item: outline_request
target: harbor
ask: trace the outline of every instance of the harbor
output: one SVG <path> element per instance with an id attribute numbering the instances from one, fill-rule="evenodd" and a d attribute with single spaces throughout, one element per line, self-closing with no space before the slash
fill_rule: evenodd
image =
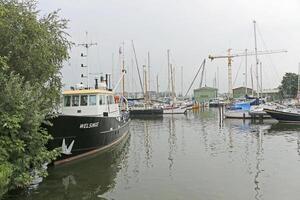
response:
<path id="1" fill-rule="evenodd" d="M 33 186 L 25 193 L 8 195 L 4 200 L 22 200 L 83 199 L 223 199 L 268 199 L 278 200 L 283 199 L 297 199 L 300 194 L 298 189 L 299 181 L 296 175 L 300 173 L 300 127 L 296 125 L 289 125 L 279 124 L 272 120 L 267 120 L 262 124 L 254 124 L 249 120 L 242 121 L 238 120 L 226 120 L 220 121 L 218 109 L 211 108 L 203 111 L 193 112 L 186 115 L 175 115 L 153 120 L 133 119 L 130 126 L 130 135 L 117 146 L 106 152 L 69 164 L 49 169 L 49 176 L 42 181 L 39 185 Z"/>
<path id="2" fill-rule="evenodd" d="M 234 2 L 206 1 L 120 1 L 89 1 L 5 0 L 0 3 L 0 200 L 133 200 L 140 199 L 151 200 L 196 199 L 219 200 L 245 199 L 266 200 L 298 199 L 300 195 L 299 187 L 300 161 L 300 68 L 298 27 L 300 3 L 292 0 L 289 4 L 280 0 Z"/>

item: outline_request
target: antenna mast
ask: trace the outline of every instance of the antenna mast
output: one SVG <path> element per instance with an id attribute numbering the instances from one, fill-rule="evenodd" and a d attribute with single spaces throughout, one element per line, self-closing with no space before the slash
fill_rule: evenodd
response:
<path id="1" fill-rule="evenodd" d="M 85 43 L 78 44 L 77 46 L 82 46 L 86 48 L 86 52 L 85 56 L 82 52 L 81 55 L 81 57 L 86 57 L 86 64 L 85 66 L 82 64 L 81 63 L 81 67 L 86 67 L 87 69 L 87 74 L 85 77 L 82 73 L 81 77 L 83 78 L 87 78 L 87 88 L 89 88 L 89 74 L 90 76 L 89 69 L 88 54 L 88 49 L 92 46 L 94 46 L 98 44 L 96 43 L 88 43 L 88 32 L 86 32 L 86 38 L 87 42 Z"/>

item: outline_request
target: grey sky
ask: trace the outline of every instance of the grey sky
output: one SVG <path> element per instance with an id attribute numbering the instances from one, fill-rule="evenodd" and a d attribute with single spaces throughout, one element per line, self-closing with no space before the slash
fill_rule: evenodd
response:
<path id="1" fill-rule="evenodd" d="M 169 0 L 75 0 L 40 0 L 39 7 L 43 14 L 61 8 L 60 15 L 70 20 L 69 29 L 73 42 L 79 43 L 86 40 L 85 31 L 88 31 L 89 41 L 98 42 L 98 46 L 90 49 L 89 63 L 92 72 L 111 72 L 112 60 L 112 52 L 114 56 L 115 71 L 119 70 L 118 50 L 122 42 L 125 41 L 125 50 L 127 67 L 129 71 L 128 75 L 129 89 L 132 89 L 131 62 L 133 55 L 130 41 L 134 40 L 140 64 L 144 64 L 149 50 L 151 57 L 151 77 L 152 89 L 154 89 L 154 76 L 159 73 L 160 90 L 165 90 L 167 86 L 167 63 L 166 50 L 171 49 L 171 61 L 176 67 L 176 90 L 180 91 L 180 66 L 184 67 L 184 91 L 186 90 L 202 60 L 210 54 L 217 55 L 225 55 L 228 48 L 232 48 L 234 52 L 240 52 L 247 48 L 254 51 L 253 25 L 251 20 L 256 19 L 258 27 L 258 50 L 287 49 L 288 53 L 265 56 L 259 58 L 263 63 L 263 84 L 265 88 L 277 87 L 284 72 L 298 72 L 300 45 L 300 2 L 296 0 Z M 79 56 L 82 49 L 78 48 L 72 50 L 70 64 L 66 64 L 62 72 L 67 86 L 80 82 L 80 63 L 84 62 Z M 220 83 L 220 91 L 227 91 L 227 62 L 224 58 L 211 62 L 207 60 L 206 84 L 212 86 L 213 79 L 219 65 Z M 234 87 L 243 85 L 243 79 L 244 63 L 242 63 L 239 74 L 235 83 Z M 235 58 L 233 64 L 233 80 L 242 61 L 241 58 Z M 138 78 L 135 71 L 134 89 L 139 89 Z M 249 61 L 249 66 L 255 63 L 253 56 Z M 250 74 L 248 74 L 248 86 L 250 86 Z"/>

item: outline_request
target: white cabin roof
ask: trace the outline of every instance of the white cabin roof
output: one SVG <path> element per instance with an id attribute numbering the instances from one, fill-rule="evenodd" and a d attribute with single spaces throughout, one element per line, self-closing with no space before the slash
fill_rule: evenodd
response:
<path id="1" fill-rule="evenodd" d="M 84 94 L 111 94 L 112 96 L 113 92 L 111 91 L 100 89 L 84 89 L 82 90 L 68 90 L 63 92 L 62 94 L 65 95 L 74 95 L 79 94 L 77 95 Z"/>

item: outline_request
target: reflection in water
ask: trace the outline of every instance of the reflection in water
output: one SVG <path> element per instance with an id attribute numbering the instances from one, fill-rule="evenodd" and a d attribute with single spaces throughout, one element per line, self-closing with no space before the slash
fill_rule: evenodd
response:
<path id="1" fill-rule="evenodd" d="M 172 169 L 174 162 L 174 156 L 176 152 L 176 146 L 177 148 L 176 142 L 177 138 L 176 137 L 175 120 L 175 119 L 172 114 L 172 116 L 171 117 L 166 120 L 168 120 L 169 128 L 169 135 L 168 139 L 169 149 L 168 157 L 169 163 L 169 175 L 172 176 Z"/>
<path id="2" fill-rule="evenodd" d="M 260 188 L 259 181 L 259 177 L 262 172 L 261 167 L 261 163 L 263 160 L 263 134 L 262 129 L 259 128 L 258 132 L 257 133 L 257 144 L 256 161 L 256 171 L 254 179 L 255 188 L 254 189 L 256 193 L 255 195 L 255 199 L 260 200 L 258 199 L 262 199 L 262 194 L 260 194 Z"/>
<path id="3" fill-rule="evenodd" d="M 144 132 L 145 134 L 144 138 L 145 154 L 146 157 L 145 158 L 146 163 L 147 167 L 153 167 L 152 163 L 151 162 L 152 154 L 153 152 L 151 138 L 151 133 L 149 131 L 149 123 L 148 121 L 144 121 Z"/>
<path id="4" fill-rule="evenodd" d="M 48 199 L 54 200 L 61 199 L 65 200 L 82 199 L 94 199 L 102 195 L 115 187 L 115 179 L 124 162 L 129 149 L 130 134 L 126 138 L 114 147 L 107 151 L 91 157 L 80 160 L 61 166 L 50 168 L 49 173 L 50 174 L 41 184 L 36 190 L 31 190 L 26 194 L 21 195 L 21 197 L 12 195 L 8 199 L 20 200 L 27 199 L 43 200 Z"/>
<path id="5" fill-rule="evenodd" d="M 298 188 L 300 181 L 298 174 L 300 174 L 300 126 L 277 124 L 270 120 L 260 124 L 254 124 L 249 120 L 233 120 L 225 119 L 220 123 L 217 109 L 207 109 L 197 112 L 190 112 L 185 116 L 181 115 L 167 116 L 159 120 L 132 120 L 130 127 L 131 135 L 129 139 L 115 149 L 92 158 L 80 162 L 51 169 L 49 177 L 35 190 L 30 190 L 28 195 L 13 196 L 8 200 L 30 200 L 48 200 L 57 199 L 61 200 L 119 199 L 207 199 L 217 200 L 222 199 L 226 200 L 237 199 L 298 199 L 300 192 Z"/>
<path id="6" fill-rule="evenodd" d="M 279 133 L 282 134 L 286 135 L 286 134 L 290 135 L 291 134 L 296 134 L 297 138 L 297 152 L 299 156 L 300 154 L 300 125 L 298 124 L 292 124 L 278 123 L 274 123 L 276 124 L 272 124 L 269 129 L 268 132 L 269 136 L 271 134 L 278 135 Z"/>

